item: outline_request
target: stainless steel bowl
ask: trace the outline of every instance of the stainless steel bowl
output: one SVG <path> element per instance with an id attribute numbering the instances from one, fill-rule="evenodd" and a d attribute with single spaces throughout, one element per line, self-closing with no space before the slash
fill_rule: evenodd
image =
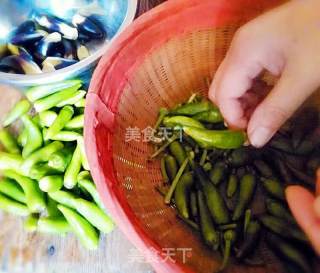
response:
<path id="1" fill-rule="evenodd" d="M 9 34 L 16 26 L 25 21 L 32 10 L 44 9 L 57 16 L 63 18 L 67 18 L 76 11 L 83 8 L 89 9 L 98 10 L 104 18 L 103 22 L 108 33 L 108 39 L 97 47 L 93 48 L 90 57 L 68 67 L 53 72 L 34 75 L 25 75 L 4 73 L 0 72 L 0 83 L 3 84 L 13 85 L 22 88 L 42 84 L 46 84 L 86 74 L 93 68 L 109 46 L 113 39 L 129 24 L 133 21 L 137 8 L 137 0 L 46 0 L 1 0 L 0 17 L 0 43 L 6 43 Z"/>

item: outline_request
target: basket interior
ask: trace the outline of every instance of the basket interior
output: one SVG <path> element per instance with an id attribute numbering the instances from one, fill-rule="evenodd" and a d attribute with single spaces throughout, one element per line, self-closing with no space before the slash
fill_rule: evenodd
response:
<path id="1" fill-rule="evenodd" d="M 237 25 L 229 25 L 224 27 L 185 33 L 178 37 L 171 39 L 158 49 L 154 50 L 143 62 L 128 80 L 120 99 L 116 119 L 116 125 L 113 140 L 113 158 L 118 186 L 125 196 L 126 200 L 145 231 L 161 248 L 169 248 L 176 249 L 181 248 L 192 249 L 192 256 L 183 260 L 182 252 L 176 251 L 174 257 L 198 273 L 214 272 L 219 263 L 219 257 L 204 247 L 199 236 L 177 218 L 174 209 L 163 204 L 163 198 L 155 189 L 155 185 L 161 185 L 162 181 L 159 160 L 149 161 L 148 157 L 153 153 L 153 146 L 144 140 L 143 131 L 140 140 L 137 138 L 129 140 L 128 133 L 128 128 L 138 128 L 140 132 L 155 124 L 160 106 L 170 108 L 179 103 L 188 99 L 192 93 L 196 92 L 206 96 L 208 91 L 207 78 L 211 79 L 227 50 L 236 29 Z M 268 269 L 259 267 L 248 267 L 231 266 L 228 272 L 280 272 L 276 264 L 273 266 L 269 265 Z"/>

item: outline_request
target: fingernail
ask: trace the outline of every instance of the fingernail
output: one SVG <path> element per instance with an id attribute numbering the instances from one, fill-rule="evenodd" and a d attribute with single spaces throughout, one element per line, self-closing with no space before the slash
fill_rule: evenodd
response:
<path id="1" fill-rule="evenodd" d="M 254 130 L 251 134 L 249 134 L 250 143 L 255 147 L 259 148 L 265 145 L 272 137 L 274 133 L 272 131 L 265 127 L 258 127 L 258 128 Z"/>

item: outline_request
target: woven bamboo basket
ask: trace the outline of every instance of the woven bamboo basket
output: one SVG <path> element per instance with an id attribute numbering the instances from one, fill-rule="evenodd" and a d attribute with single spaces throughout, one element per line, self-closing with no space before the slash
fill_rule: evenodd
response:
<path id="1" fill-rule="evenodd" d="M 227 1 L 211 0 L 174 0 L 161 5 L 141 17 L 118 38 L 101 61 L 93 77 L 87 100 L 85 130 L 86 147 L 93 176 L 105 204 L 113 215 L 118 225 L 128 237 L 144 254 L 157 271 L 165 273 L 176 272 L 191 272 L 204 273 L 215 272 L 220 263 L 220 257 L 203 246 L 199 236 L 177 219 L 174 210 L 164 204 L 163 199 L 155 190 L 155 186 L 162 183 L 159 162 L 147 160 L 154 148 L 142 139 L 127 141 L 128 128 L 137 128 L 142 130 L 154 124 L 160 107 L 171 107 L 185 100 L 196 91 L 206 96 L 208 90 L 206 79 L 212 77 L 224 57 L 236 30 L 247 21 L 283 1 L 231 0 Z M 277 262 L 266 254 L 267 265 L 263 267 L 251 267 L 231 265 L 226 272 L 241 273 L 275 273 L 283 271 Z M 168 258 L 168 248 L 171 253 Z"/>

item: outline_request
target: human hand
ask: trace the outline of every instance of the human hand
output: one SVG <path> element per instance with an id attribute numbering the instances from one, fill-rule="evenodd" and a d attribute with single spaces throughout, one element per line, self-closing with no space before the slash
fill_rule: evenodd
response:
<path id="1" fill-rule="evenodd" d="M 268 142 L 273 135 L 296 110 L 320 85 L 320 54 L 318 54 L 320 46 L 320 0 L 306 0 L 302 1 L 292 1 L 257 18 L 240 28 L 236 34 L 226 57 L 217 72 L 208 96 L 218 105 L 229 126 L 234 128 L 247 129 L 248 136 L 251 144 L 257 147 L 261 147 Z M 274 75 L 280 77 L 275 87 L 267 94 L 259 94 L 249 91 L 254 80 L 263 70 L 267 70 Z"/>
<path id="2" fill-rule="evenodd" d="M 318 254 L 320 255 L 320 168 L 317 173 L 317 180 L 316 191 L 315 195 L 310 192 L 304 188 L 300 186 L 289 186 L 286 190 L 286 195 L 288 202 L 290 208 L 292 212 L 298 223 L 305 232 Z"/>

